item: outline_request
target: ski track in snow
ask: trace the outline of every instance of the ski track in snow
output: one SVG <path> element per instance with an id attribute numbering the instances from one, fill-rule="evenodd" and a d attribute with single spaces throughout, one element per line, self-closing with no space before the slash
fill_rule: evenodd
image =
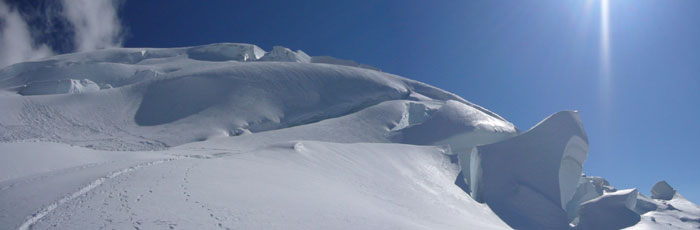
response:
<path id="1" fill-rule="evenodd" d="M 98 187 L 108 180 L 118 177 L 126 173 L 145 167 L 163 163 L 179 159 L 177 158 L 168 158 L 135 165 L 130 167 L 113 172 L 106 176 L 101 177 L 97 179 L 73 193 L 60 199 L 57 201 L 48 205 L 39 211 L 34 214 L 23 223 L 19 226 L 18 230 L 29 230 L 35 224 L 54 210 L 61 205 L 73 200 L 84 195 L 94 189 Z"/>

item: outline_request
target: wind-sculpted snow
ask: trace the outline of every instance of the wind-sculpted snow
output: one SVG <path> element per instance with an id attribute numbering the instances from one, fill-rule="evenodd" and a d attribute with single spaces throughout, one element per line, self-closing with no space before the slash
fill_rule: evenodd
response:
<path id="1" fill-rule="evenodd" d="M 187 50 L 187 54 L 190 59 L 205 61 L 251 61 L 259 59 L 265 54 L 265 51 L 255 45 L 222 43 L 223 44 L 216 44 L 194 47 Z"/>
<path id="2" fill-rule="evenodd" d="M 636 206 L 638 191 L 635 189 L 629 189 L 608 193 L 594 199 L 585 202 L 580 206 L 577 228 L 583 230 L 612 229 L 621 229 L 625 227 L 631 226 L 639 222 L 641 218 L 638 214 L 634 212 Z"/>
<path id="3" fill-rule="evenodd" d="M 294 52 L 284 47 L 277 47 L 267 53 L 255 45 L 224 43 L 201 46 L 169 49 L 133 48 L 115 49 L 55 56 L 43 61 L 17 64 L 0 70 L 0 88 L 5 90 L 0 102 L 4 108 L 0 122 L 0 141 L 39 140 L 56 141 L 101 149 L 137 150 L 158 149 L 223 136 L 234 136 L 302 125 L 351 114 L 386 101 L 399 100 L 437 103 L 438 108 L 451 99 L 450 107 L 463 106 L 452 110 L 469 110 L 481 116 L 465 116 L 449 121 L 456 124 L 474 122 L 468 119 L 480 119 L 513 132 L 513 126 L 500 117 L 455 95 L 427 85 L 383 72 L 344 65 L 315 64 L 301 51 Z M 61 90 L 43 86 L 53 82 L 70 82 L 70 90 Z M 56 95 L 51 97 L 11 96 L 11 92 L 28 95 L 42 94 L 81 93 L 72 95 Z M 406 143 L 427 144 L 408 135 Z M 90 87 L 80 86 L 79 82 L 85 82 Z M 82 81 L 70 80 L 75 78 L 86 79 Z"/>
<path id="4" fill-rule="evenodd" d="M 604 194 L 604 192 L 613 192 L 617 191 L 614 187 L 610 186 L 609 182 L 603 178 L 599 177 L 591 177 L 584 175 L 580 177 L 578 182 L 578 186 L 572 197 L 568 202 L 565 209 L 568 214 L 569 222 L 573 221 L 578 215 L 579 210 L 582 203 L 598 197 Z"/>
<path id="5" fill-rule="evenodd" d="M 33 62 L 20 63 L 0 69 L 0 229 L 510 229 L 557 229 L 598 227 L 597 223 L 615 223 L 637 217 L 642 220 L 630 228 L 643 229 L 666 227 L 692 228 L 700 226 L 700 210 L 665 183 L 655 186 L 650 199 L 632 190 L 618 191 L 603 179 L 581 174 L 589 144 L 576 112 L 558 112 L 523 134 L 505 119 L 454 94 L 359 63 L 325 56 L 315 57 L 277 45 L 269 53 L 252 44 L 224 43 L 182 48 L 124 48 L 60 55 Z M 614 218 L 621 206 L 630 218 Z M 630 199 L 618 203 L 620 194 Z"/>
<path id="6" fill-rule="evenodd" d="M 588 153 L 588 141 L 577 112 L 559 112 L 547 118 L 528 131 L 512 138 L 492 144 L 478 146 L 471 152 L 470 183 L 471 195 L 475 200 L 486 203 L 509 225 L 517 229 L 568 229 L 568 219 L 565 211 L 566 205 L 575 192 L 582 170 L 582 165 Z"/>
<path id="7" fill-rule="evenodd" d="M 259 59 L 262 61 L 271 61 L 294 62 L 307 63 L 311 62 L 311 57 L 306 54 L 303 51 L 299 50 L 295 52 L 287 48 L 279 46 L 274 46 L 272 50 L 264 55 L 264 56 Z"/>
<path id="8" fill-rule="evenodd" d="M 666 181 L 660 181 L 653 186 L 651 192 L 651 198 L 654 199 L 671 200 L 674 196 L 676 192 Z"/>
<path id="9" fill-rule="evenodd" d="M 233 126 L 241 127 L 255 132 L 308 123 L 346 114 L 383 101 L 403 99 L 409 92 L 407 85 L 398 79 L 384 78 L 380 72 L 352 68 L 291 63 L 247 63 L 235 64 L 220 68 L 173 74 L 173 77 L 151 85 L 147 88 L 135 117 L 136 124 L 145 126 L 166 124 L 179 120 L 212 108 L 216 108 L 227 112 L 226 117 L 216 116 L 217 121 L 224 119 Z M 200 117 L 212 117 L 203 113 Z"/>

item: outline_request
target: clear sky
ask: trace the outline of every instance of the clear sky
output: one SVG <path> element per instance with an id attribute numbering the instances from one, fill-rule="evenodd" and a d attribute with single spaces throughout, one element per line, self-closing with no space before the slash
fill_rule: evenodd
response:
<path id="1" fill-rule="evenodd" d="M 700 196 L 700 57 L 700 1 L 611 0 L 606 11 L 601 1 L 577 0 L 504 1 L 498 0 L 467 1 L 320 1 L 205 1 L 127 1 L 122 9 L 122 23 L 127 26 L 129 33 L 124 43 L 125 47 L 167 47 L 197 45 L 218 42 L 239 42 L 256 44 L 266 50 L 278 45 L 303 50 L 311 55 L 328 55 L 369 64 L 388 72 L 425 82 L 450 91 L 500 114 L 524 131 L 555 111 L 572 109 L 579 110 L 589 136 L 591 148 L 584 170 L 589 175 L 603 176 L 618 188 L 638 187 L 647 196 L 652 185 L 659 180 L 666 180 L 689 199 L 699 203 Z"/>

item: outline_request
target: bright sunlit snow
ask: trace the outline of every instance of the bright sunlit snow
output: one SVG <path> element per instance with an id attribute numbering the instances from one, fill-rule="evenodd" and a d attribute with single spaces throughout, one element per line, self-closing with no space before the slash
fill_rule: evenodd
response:
<path id="1" fill-rule="evenodd" d="M 314 57 L 279 46 L 269 52 L 250 44 L 222 43 L 185 48 L 119 48 L 62 55 L 34 62 L 19 63 L 0 69 L 0 229 L 454 229 L 567 228 L 592 229 L 590 223 L 644 229 L 666 224 L 682 228 L 698 227 L 699 209 L 665 183 L 656 186 L 649 199 L 634 190 L 615 190 L 605 179 L 580 175 L 589 149 L 583 123 L 575 111 L 557 112 L 530 130 L 522 133 L 506 119 L 457 95 L 356 62 L 324 56 Z M 625 222 L 604 223 L 607 212 L 629 214 Z"/>

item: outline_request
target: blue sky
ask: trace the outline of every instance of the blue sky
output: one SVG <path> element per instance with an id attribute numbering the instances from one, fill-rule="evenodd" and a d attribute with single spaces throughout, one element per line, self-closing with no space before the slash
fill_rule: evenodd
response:
<path id="1" fill-rule="evenodd" d="M 637 187 L 646 195 L 655 182 L 664 179 L 691 200 L 700 201 L 700 151 L 697 146 L 700 141 L 700 47 L 700 1 L 611 0 L 609 7 L 609 71 L 604 71 L 601 47 L 601 2 L 592 0 L 503 1 L 499 0 L 461 1 L 215 1 L 198 2 L 180 1 L 126 1 L 121 12 L 121 19 L 128 31 L 124 47 L 165 47 L 186 46 L 220 42 L 239 42 L 256 44 L 269 51 L 274 44 L 303 50 L 311 55 L 327 55 L 354 60 L 381 68 L 385 71 L 425 82 L 455 93 L 500 114 L 522 129 L 527 129 L 552 113 L 568 109 L 579 109 L 590 139 L 591 149 L 584 171 L 590 175 L 604 176 L 617 188 Z"/>

